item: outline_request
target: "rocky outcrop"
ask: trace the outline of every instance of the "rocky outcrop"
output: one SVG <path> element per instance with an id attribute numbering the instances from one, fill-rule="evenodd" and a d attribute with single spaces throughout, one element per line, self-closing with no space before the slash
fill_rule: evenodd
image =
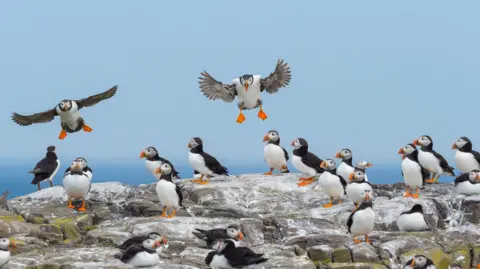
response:
<path id="1" fill-rule="evenodd" d="M 214 179 L 207 185 L 192 184 L 189 180 L 179 180 L 187 210 L 180 210 L 174 219 L 159 218 L 161 207 L 155 192 L 155 183 L 136 187 L 113 182 L 93 184 L 87 203 L 88 212 L 80 213 L 66 207 L 66 195 L 61 187 L 47 188 L 28 195 L 9 200 L 0 210 L 0 236 L 14 238 L 18 246 L 9 262 L 3 269 L 27 268 L 131 268 L 113 257 L 118 250 L 114 247 L 132 236 L 156 231 L 166 236 L 169 240 L 168 248 L 163 248 L 159 254 L 162 262 L 153 268 L 205 268 L 204 259 L 209 250 L 190 232 L 195 228 L 205 229 L 226 226 L 233 223 L 239 224 L 247 237 L 241 243 L 270 258 L 267 262 L 250 268 L 398 268 L 415 254 L 423 253 L 433 259 L 438 268 L 447 268 L 450 263 L 461 264 L 463 268 L 474 268 L 480 261 L 480 196 L 466 197 L 455 193 L 453 184 L 434 184 L 425 186 L 418 200 L 402 197 L 404 184 L 374 185 L 375 198 L 374 209 L 376 213 L 375 230 L 371 235 L 372 244 L 354 244 L 351 235 L 347 233 L 346 222 L 354 206 L 346 199 L 342 204 L 326 209 L 321 206 L 329 200 L 319 186 L 297 187 L 297 175 L 292 174 L 283 176 L 245 175 Z M 409 209 L 417 202 L 423 204 L 430 231 L 411 233 L 399 232 L 395 222 L 400 213 Z"/>

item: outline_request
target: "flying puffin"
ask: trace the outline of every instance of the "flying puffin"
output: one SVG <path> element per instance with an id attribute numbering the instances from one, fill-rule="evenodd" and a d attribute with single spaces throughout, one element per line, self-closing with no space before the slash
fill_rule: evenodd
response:
<path id="1" fill-rule="evenodd" d="M 366 193 L 363 201 L 358 208 L 358 209 L 351 213 L 347 221 L 348 232 L 352 234 L 355 244 L 362 242 L 356 238 L 358 236 L 365 235 L 365 242 L 370 243 L 372 242 L 368 239 L 368 234 L 373 231 L 375 219 L 375 213 L 372 208 L 373 203 L 370 198 L 369 193 Z"/>
<path id="2" fill-rule="evenodd" d="M 406 262 L 404 266 L 404 269 L 436 269 L 436 268 L 432 260 L 423 255 L 415 255 L 414 257 Z"/>
<path id="3" fill-rule="evenodd" d="M 160 174 L 155 172 L 157 168 L 161 166 L 162 163 L 168 163 L 172 168 L 172 172 L 174 176 L 174 178 L 179 178 L 179 174 L 175 169 L 172 163 L 168 160 L 159 156 L 158 150 L 154 147 L 146 147 L 140 154 L 140 158 L 146 158 L 145 163 L 147 168 L 154 176 L 158 181 L 161 175 Z"/>
<path id="4" fill-rule="evenodd" d="M 151 239 L 162 244 L 160 245 L 166 245 L 168 241 L 165 237 L 156 232 L 152 232 L 145 236 L 136 236 L 129 239 L 124 242 L 120 245 L 119 244 L 118 249 L 125 250 L 132 245 L 137 244 L 142 244 L 145 240 L 150 239 Z"/>
<path id="5" fill-rule="evenodd" d="M 480 195 L 480 170 L 473 170 L 468 173 L 464 173 L 458 176 L 455 180 L 455 187 L 458 193 L 468 195 Z"/>
<path id="6" fill-rule="evenodd" d="M 369 193 L 371 199 L 373 195 L 373 190 L 371 184 L 365 180 L 365 171 L 360 168 L 355 168 L 353 172 L 349 176 L 350 185 L 348 184 L 345 189 L 347 197 L 353 201 L 355 206 L 355 210 L 357 209 L 359 204 L 364 201 L 365 193 Z"/>
<path id="7" fill-rule="evenodd" d="M 85 199 L 91 188 L 91 181 L 89 176 L 85 170 L 86 162 L 82 162 L 81 160 L 75 159 L 70 166 L 70 170 L 66 171 L 64 176 L 63 183 L 63 187 L 68 197 L 68 208 L 75 209 L 75 207 L 72 203 L 72 199 L 82 199 L 82 206 L 77 210 L 82 212 L 86 211 L 85 203 Z"/>
<path id="8" fill-rule="evenodd" d="M 320 176 L 318 180 L 319 183 L 322 188 L 327 194 L 330 198 L 330 202 L 328 204 L 324 204 L 323 207 L 327 208 L 333 206 L 333 201 L 336 197 L 338 200 L 338 204 L 342 204 L 342 197 L 344 196 L 347 183 L 342 176 L 336 174 L 336 162 L 332 159 L 327 159 L 322 162 L 320 166 L 324 171 Z"/>
<path id="9" fill-rule="evenodd" d="M 67 133 L 73 133 L 82 130 L 86 132 L 91 132 L 92 128 L 85 124 L 84 120 L 80 115 L 79 110 L 85 107 L 89 107 L 114 96 L 117 90 L 117 86 L 115 86 L 110 89 L 102 93 L 78 100 L 63 100 L 55 108 L 42 112 L 27 116 L 21 115 L 13 111 L 12 119 L 14 122 L 22 126 L 26 126 L 37 123 L 46 123 L 52 121 L 55 116 L 60 116 L 62 132 L 60 132 L 59 139 L 63 140 L 67 135 Z"/>
<path id="10" fill-rule="evenodd" d="M 193 137 L 188 144 L 188 148 L 190 149 L 188 157 L 191 165 L 195 170 L 200 172 L 201 174 L 200 178 L 191 181 L 201 184 L 208 184 L 210 181 L 210 177 L 217 175 L 224 175 L 228 176 L 228 172 L 227 168 L 221 165 L 216 158 L 203 151 L 203 144 L 202 140 L 198 137 Z M 207 180 L 203 180 L 203 176 L 207 176 Z"/>
<path id="11" fill-rule="evenodd" d="M 428 226 L 424 218 L 422 204 L 416 204 L 408 211 L 400 213 L 402 214 L 398 218 L 396 222 L 398 227 L 400 231 L 411 232 L 428 230 Z"/>
<path id="12" fill-rule="evenodd" d="M 280 137 L 277 131 L 271 130 L 264 136 L 263 141 L 268 142 L 264 148 L 264 158 L 270 168 L 269 172 L 265 173 L 265 175 L 272 175 L 274 169 L 280 170 L 283 173 L 289 173 L 287 166 L 287 162 L 289 158 L 288 152 L 282 147 L 280 145 Z"/>
<path id="13" fill-rule="evenodd" d="M 232 268 L 236 267 L 245 266 L 262 263 L 267 261 L 268 259 L 264 258 L 262 254 L 258 254 L 254 252 L 250 249 L 246 247 L 236 247 L 234 242 L 231 240 L 225 240 L 223 241 L 217 241 L 213 247 L 215 250 L 208 253 L 205 259 L 205 264 L 211 268 Z"/>
<path id="14" fill-rule="evenodd" d="M 244 240 L 244 235 L 240 229 L 237 225 L 229 225 L 226 229 L 221 228 L 217 228 L 209 230 L 195 229 L 196 230 L 191 232 L 200 239 L 205 241 L 208 247 L 212 247 L 215 242 L 219 240 L 231 239 L 236 240 Z"/>
<path id="15" fill-rule="evenodd" d="M 0 267 L 1 267 L 6 264 L 9 260 L 11 255 L 9 248 L 11 247 L 16 248 L 16 245 L 13 239 L 10 240 L 5 238 L 1 238 L 3 239 L 0 239 Z"/>
<path id="16" fill-rule="evenodd" d="M 48 179 L 51 187 L 53 187 L 52 181 L 57 173 L 60 166 L 60 162 L 55 152 L 55 146 L 49 146 L 47 149 L 46 157 L 38 162 L 33 170 L 28 172 L 34 174 L 34 177 L 31 184 L 37 184 L 39 190 L 41 190 L 40 183 Z"/>
<path id="17" fill-rule="evenodd" d="M 419 196 L 419 189 L 427 179 L 429 177 L 429 173 L 419 162 L 418 158 L 419 152 L 416 148 L 414 144 L 408 144 L 403 147 L 399 149 L 398 154 L 402 155 L 403 160 L 401 165 L 402 169 L 402 174 L 404 178 L 406 189 L 405 193 L 403 197 L 411 197 L 417 199 Z M 410 193 L 410 188 L 415 188 L 416 190 L 414 194 Z"/>
<path id="18" fill-rule="evenodd" d="M 161 204 L 163 208 L 161 217 L 173 218 L 175 216 L 178 209 L 183 208 L 182 202 L 183 200 L 183 196 L 181 190 L 179 186 L 172 182 L 173 175 L 171 165 L 163 162 L 161 166 L 157 168 L 156 173 L 160 173 L 161 176 L 156 186 L 156 192 Z M 173 208 L 173 212 L 167 216 L 167 211 L 169 208 Z"/>
<path id="19" fill-rule="evenodd" d="M 282 60 L 278 60 L 275 71 L 265 78 L 263 78 L 259 75 L 244 75 L 234 79 L 232 84 L 225 84 L 216 80 L 209 74 L 205 71 L 201 73 L 202 77 L 199 77 L 200 81 L 199 82 L 201 91 L 207 98 L 211 100 L 221 99 L 226 102 L 231 103 L 238 95 L 238 107 L 240 111 L 236 121 L 241 124 L 246 119 L 241 110 L 249 110 L 259 107 L 258 117 L 264 120 L 268 118 L 262 108 L 263 103 L 260 97 L 260 93 L 266 90 L 268 93 L 273 94 L 277 92 L 279 88 L 287 86 L 289 84 L 291 77 L 290 67 Z"/>
<path id="20" fill-rule="evenodd" d="M 433 183 L 437 181 L 442 174 L 446 174 L 454 177 L 454 168 L 450 166 L 444 158 L 440 154 L 433 150 L 433 141 L 430 136 L 424 135 L 413 141 L 414 146 L 420 145 L 421 147 L 418 154 L 418 160 L 420 164 L 430 172 L 432 173 L 432 178 L 425 181 L 428 183 Z"/>
<path id="21" fill-rule="evenodd" d="M 137 267 L 145 267 L 152 266 L 156 264 L 160 263 L 159 255 L 157 253 L 156 249 L 161 246 L 161 242 L 149 238 L 145 240 L 140 244 L 134 244 L 127 248 L 119 258 L 123 262 L 131 265 Z"/>
<path id="22" fill-rule="evenodd" d="M 294 148 L 291 162 L 296 169 L 302 172 L 303 176 L 299 180 L 304 182 L 298 183 L 298 186 L 305 186 L 310 184 L 314 182 L 314 177 L 318 174 L 323 173 L 324 169 L 320 167 L 320 166 L 323 161 L 314 154 L 308 151 L 308 144 L 306 140 L 302 138 L 298 138 L 293 140 L 291 144 Z"/>
<path id="23" fill-rule="evenodd" d="M 372 163 L 362 160 L 356 163 L 354 167 L 355 169 L 359 169 L 363 171 L 365 176 L 365 181 L 369 182 L 368 181 L 368 178 L 366 173 L 366 169 L 372 167 L 373 165 Z"/>
<path id="24" fill-rule="evenodd" d="M 452 149 L 457 149 L 456 153 L 454 158 L 456 163 L 456 167 L 463 173 L 467 173 L 473 170 L 480 170 L 480 153 L 472 149 L 472 142 L 466 137 L 461 137 L 453 144 Z"/>

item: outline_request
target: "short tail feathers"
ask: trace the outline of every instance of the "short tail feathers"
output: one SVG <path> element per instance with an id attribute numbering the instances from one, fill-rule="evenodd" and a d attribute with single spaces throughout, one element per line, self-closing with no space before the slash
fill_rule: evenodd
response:
<path id="1" fill-rule="evenodd" d="M 192 231 L 193 234 L 200 239 L 205 239 L 204 230 L 196 229 L 198 231 Z"/>
<path id="2" fill-rule="evenodd" d="M 121 259 L 123 255 L 121 252 L 117 252 L 119 253 L 114 254 L 114 258 L 118 259 L 122 260 Z"/>
<path id="3" fill-rule="evenodd" d="M 248 263 L 249 264 L 257 264 L 262 263 L 268 261 L 268 259 L 267 258 L 259 257 L 251 257 L 253 258 L 249 258 Z"/>
<path id="4" fill-rule="evenodd" d="M 32 181 L 31 184 L 37 184 L 41 182 L 47 178 L 47 175 L 45 174 L 37 174 Z"/>
<path id="5" fill-rule="evenodd" d="M 455 174 L 453 170 L 454 170 L 454 168 L 449 166 L 448 169 L 449 170 L 444 171 L 447 175 L 454 176 L 455 176 Z"/>

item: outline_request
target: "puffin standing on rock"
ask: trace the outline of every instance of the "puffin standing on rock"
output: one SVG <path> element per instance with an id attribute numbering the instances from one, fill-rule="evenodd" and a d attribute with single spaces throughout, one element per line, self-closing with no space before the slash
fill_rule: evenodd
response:
<path id="1" fill-rule="evenodd" d="M 342 204 L 342 198 L 344 195 L 347 184 L 341 175 L 337 175 L 336 170 L 336 162 L 332 159 L 327 159 L 321 163 L 320 166 L 324 171 L 320 176 L 318 180 L 319 183 L 322 188 L 327 194 L 330 198 L 330 203 L 322 205 L 324 208 L 333 207 L 333 201 L 336 197 L 338 200 L 338 204 Z"/>
<path id="2" fill-rule="evenodd" d="M 456 163 L 456 167 L 463 173 L 467 173 L 473 170 L 480 170 L 480 153 L 472 149 L 473 146 L 471 140 L 466 137 L 461 137 L 453 144 L 452 149 L 457 149 L 456 153 L 454 158 Z"/>
<path id="3" fill-rule="evenodd" d="M 205 241 L 208 247 L 212 247 L 215 242 L 219 240 L 231 239 L 234 240 L 240 240 L 240 241 L 244 239 L 244 234 L 237 225 L 229 225 L 226 229 L 221 228 L 217 228 L 209 230 L 195 229 L 196 230 L 191 232 L 198 238 Z"/>
<path id="4" fill-rule="evenodd" d="M 350 174 L 354 171 L 354 168 L 352 162 L 352 153 L 350 149 L 345 148 L 336 153 L 335 158 L 342 159 L 342 161 L 338 167 L 337 170 L 338 175 L 342 176 L 344 179 L 348 178 Z"/>
<path id="5" fill-rule="evenodd" d="M 1 240 L 0 238 L 0 267 L 1 267 L 6 264 L 9 260 L 11 255 L 9 248 L 14 247 L 12 248 L 16 248 L 16 245 L 13 239 L 10 240 L 6 238 L 2 238 Z"/>
<path id="6" fill-rule="evenodd" d="M 428 226 L 424 218 L 422 204 L 416 204 L 408 211 L 400 213 L 402 214 L 398 218 L 396 222 L 398 227 L 400 231 L 412 232 L 417 231 L 423 231 L 428 230 Z"/>
<path id="7" fill-rule="evenodd" d="M 293 140 L 291 144 L 294 148 L 291 162 L 296 169 L 302 172 L 303 176 L 299 180 L 304 182 L 298 183 L 298 186 L 305 186 L 310 184 L 314 182 L 314 177 L 318 174 L 323 174 L 324 169 L 320 167 L 323 161 L 314 154 L 308 151 L 308 144 L 306 140 L 302 138 L 298 138 Z"/>
<path id="8" fill-rule="evenodd" d="M 414 146 L 420 145 L 421 147 L 418 154 L 418 160 L 421 165 L 430 172 L 432 173 L 432 178 L 425 181 L 428 183 L 433 183 L 437 181 L 443 173 L 451 176 L 455 176 L 454 172 L 454 168 L 449 165 L 442 155 L 433 150 L 433 141 L 430 136 L 424 135 L 413 141 Z"/>
<path id="9" fill-rule="evenodd" d="M 429 172 L 419 163 L 418 156 L 419 153 L 414 144 L 407 144 L 407 145 L 399 149 L 398 154 L 402 155 L 403 160 L 401 167 L 406 187 L 405 193 L 403 197 L 411 197 L 417 199 L 419 196 L 419 189 L 423 184 L 429 176 Z M 410 191 L 410 188 L 415 188 L 415 192 L 413 195 Z"/>
<path id="10" fill-rule="evenodd" d="M 182 191 L 178 185 L 172 182 L 173 176 L 172 171 L 172 167 L 167 163 L 163 163 L 158 169 L 157 167 L 156 173 L 160 173 L 161 176 L 156 186 L 156 192 L 161 204 L 163 208 L 161 217 L 173 218 L 176 214 L 177 210 L 183 207 L 182 203 L 183 199 Z M 167 216 L 167 209 L 173 208 L 173 212 Z"/>
<path id="11" fill-rule="evenodd" d="M 406 262 L 404 266 L 404 269 L 436 269 L 436 268 L 432 260 L 428 258 L 424 255 L 415 255 L 414 257 Z"/>
<path id="12" fill-rule="evenodd" d="M 188 144 L 188 148 L 190 149 L 188 157 L 191 165 L 195 170 L 200 172 L 201 174 L 199 179 L 192 180 L 192 182 L 203 184 L 208 184 L 210 181 L 210 177 L 217 175 L 224 175 L 228 176 L 228 172 L 227 168 L 220 164 L 218 160 L 212 156 L 207 153 L 203 151 L 203 141 L 198 137 L 193 137 Z M 203 176 L 207 176 L 207 180 L 203 180 Z"/>
<path id="13" fill-rule="evenodd" d="M 348 232 L 352 234 L 355 244 L 362 242 L 356 238 L 358 236 L 365 236 L 365 242 L 370 243 L 372 242 L 368 239 L 368 234 L 373 231 L 375 219 L 375 213 L 372 208 L 373 204 L 370 198 L 369 193 L 365 193 L 364 202 L 361 203 L 357 210 L 354 211 L 349 217 L 347 221 Z"/>
<path id="14" fill-rule="evenodd" d="M 480 170 L 473 170 L 468 173 L 464 173 L 459 176 L 455 179 L 455 187 L 458 193 L 468 195 L 480 195 Z"/>
<path id="15" fill-rule="evenodd" d="M 222 241 L 217 241 L 213 248 L 216 250 L 209 252 L 205 259 L 205 264 L 211 268 L 222 268 L 220 269 L 229 268 L 240 267 L 255 264 L 259 264 L 267 261 L 268 259 L 263 257 L 262 258 L 263 254 L 258 254 L 254 252 L 250 249 L 246 247 L 236 247 L 234 242 L 231 240 L 226 240 Z"/>
<path id="16" fill-rule="evenodd" d="M 79 110 L 85 107 L 89 107 L 114 96 L 117 90 L 117 86 L 115 86 L 110 89 L 102 93 L 78 100 L 62 100 L 55 108 L 42 112 L 27 116 L 21 115 L 13 112 L 12 119 L 14 122 L 22 126 L 28 126 L 37 123 L 46 123 L 52 121 L 55 116 L 60 116 L 62 132 L 60 132 L 59 139 L 63 140 L 67 135 L 67 133 L 73 133 L 82 130 L 86 132 L 91 132 L 92 128 L 85 124 L 84 120 L 80 115 Z"/>
<path id="17" fill-rule="evenodd" d="M 119 258 L 123 263 L 129 264 L 136 267 L 148 267 L 160 263 L 159 255 L 157 253 L 156 249 L 161 246 L 161 242 L 153 240 L 149 238 L 145 240 L 140 244 L 134 244 L 127 248 L 122 254 Z"/>
<path id="18" fill-rule="evenodd" d="M 91 179 L 85 170 L 86 162 L 82 162 L 80 159 L 75 159 L 72 163 L 69 170 L 67 170 L 64 176 L 63 183 L 63 187 L 68 197 L 68 208 L 75 209 L 75 207 L 72 203 L 72 199 L 82 199 L 82 206 L 77 210 L 82 212 L 86 211 L 85 202 L 86 197 L 89 192 L 91 188 Z"/>
<path id="19" fill-rule="evenodd" d="M 207 98 L 211 100 L 221 99 L 226 102 L 231 103 L 238 95 L 238 107 L 240 112 L 237 118 L 236 122 L 240 124 L 245 121 L 245 117 L 241 111 L 253 109 L 259 107 L 258 117 L 263 120 L 267 119 L 267 115 L 262 108 L 263 103 L 260 97 L 260 93 L 266 90 L 268 93 L 273 94 L 277 92 L 279 88 L 287 86 L 289 84 L 291 77 L 290 69 L 285 61 L 285 64 L 282 60 L 278 60 L 275 71 L 265 78 L 263 78 L 259 75 L 244 75 L 236 79 L 234 79 L 232 84 L 225 84 L 216 80 L 209 74 L 205 71 L 202 73 L 199 82 L 201 91 Z"/>
<path id="20" fill-rule="evenodd" d="M 272 175 L 274 169 L 280 170 L 283 173 L 289 173 L 287 166 L 287 162 L 289 158 L 288 152 L 282 147 L 280 145 L 280 137 L 277 131 L 271 130 L 264 136 L 263 141 L 268 142 L 264 148 L 264 158 L 270 168 L 269 172 L 265 173 L 265 175 Z"/>
<path id="21" fill-rule="evenodd" d="M 60 166 L 60 162 L 55 152 L 55 146 L 48 146 L 46 156 L 36 164 L 34 170 L 27 172 L 35 175 L 31 183 L 32 184 L 37 184 L 39 190 L 41 190 L 40 183 L 46 180 L 50 181 L 49 182 L 51 187 L 53 187 L 53 182 L 52 184 L 53 179 L 57 173 Z"/>
<path id="22" fill-rule="evenodd" d="M 358 205 L 363 202 L 365 197 L 365 193 L 368 192 L 373 197 L 373 190 L 371 184 L 365 180 L 366 174 L 365 176 L 365 171 L 359 168 L 355 168 L 355 170 L 349 175 L 349 179 L 350 183 L 346 186 L 345 191 L 348 197 L 353 201 L 355 206 L 355 210 L 358 209 Z"/>

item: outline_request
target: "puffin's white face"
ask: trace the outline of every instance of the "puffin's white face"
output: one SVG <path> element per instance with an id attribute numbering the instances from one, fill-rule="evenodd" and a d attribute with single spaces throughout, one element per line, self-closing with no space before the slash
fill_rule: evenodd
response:
<path id="1" fill-rule="evenodd" d="M 167 163 L 163 163 L 160 167 L 160 173 L 163 174 L 167 174 L 171 173 L 172 169 L 172 167 Z"/>
<path id="2" fill-rule="evenodd" d="M 415 256 L 410 265 L 411 268 L 420 268 L 425 266 L 427 262 L 427 258 L 425 256 L 421 255 L 416 255 L 418 256 Z"/>
<path id="3" fill-rule="evenodd" d="M 469 142 L 465 140 L 461 137 L 455 142 L 454 150 L 455 149 L 462 148 L 464 146 Z"/>
<path id="4" fill-rule="evenodd" d="M 0 240 L 0 249 L 6 250 L 10 247 L 15 247 L 15 244 L 8 239 L 4 238 L 3 238 L 1 239 Z"/>
<path id="5" fill-rule="evenodd" d="M 412 153 L 417 149 L 414 147 L 411 146 L 413 145 L 408 144 L 407 145 L 403 147 L 403 154 L 407 155 Z"/>
<path id="6" fill-rule="evenodd" d="M 85 159 L 81 158 L 77 158 L 76 160 L 78 164 L 79 164 L 82 169 L 88 166 L 87 161 Z"/>
<path id="7" fill-rule="evenodd" d="M 422 136 L 418 138 L 418 139 L 414 141 L 414 144 L 417 144 L 421 146 L 427 146 L 431 144 L 433 142 L 426 136 Z"/>
<path id="8" fill-rule="evenodd" d="M 142 244 L 145 249 L 151 250 L 155 250 L 157 248 L 161 245 L 159 241 L 156 241 L 152 239 L 145 239 Z"/>
<path id="9" fill-rule="evenodd" d="M 273 131 L 269 132 L 264 138 L 264 141 L 270 141 L 275 142 L 279 140 L 279 134 L 277 133 L 278 132 Z"/>
<path id="10" fill-rule="evenodd" d="M 231 238 L 234 238 L 238 240 L 243 240 L 244 236 L 242 232 L 237 229 L 232 227 L 228 227 L 226 230 L 227 235 Z"/>
<path id="11" fill-rule="evenodd" d="M 347 160 L 352 158 L 352 152 L 348 149 L 343 149 L 336 154 L 336 158 L 341 158 L 343 160 Z"/>
<path id="12" fill-rule="evenodd" d="M 240 84 L 244 86 L 246 91 L 248 91 L 249 85 L 250 87 L 253 83 L 254 79 L 252 75 L 244 75 L 239 78 Z"/>
<path id="13" fill-rule="evenodd" d="M 79 172 L 80 171 L 84 168 L 82 167 L 81 166 L 78 160 L 73 160 L 70 166 L 70 170 L 73 171 Z"/>
<path id="14" fill-rule="evenodd" d="M 189 147 L 192 148 L 194 148 L 198 146 L 199 145 L 196 141 L 195 139 L 191 139 L 189 143 Z"/>
<path id="15" fill-rule="evenodd" d="M 363 160 L 359 161 L 358 161 L 355 166 L 355 167 L 363 169 L 369 168 L 373 166 L 373 164 Z"/>
<path id="16" fill-rule="evenodd" d="M 72 102 L 68 100 L 63 100 L 63 101 L 59 103 L 59 106 L 62 111 L 67 111 L 71 109 L 72 107 Z"/>
<path id="17" fill-rule="evenodd" d="M 336 162 L 332 159 L 328 159 L 324 160 L 321 164 L 320 167 L 326 170 L 334 170 L 336 167 Z"/>
<path id="18" fill-rule="evenodd" d="M 302 146 L 299 140 L 300 139 L 296 139 L 292 142 L 292 146 L 296 149 L 298 149 Z"/>
<path id="19" fill-rule="evenodd" d="M 145 151 L 143 153 L 145 157 L 150 158 L 151 158 L 158 154 L 158 152 L 155 148 L 151 147 L 149 147 L 143 150 Z"/>
<path id="20" fill-rule="evenodd" d="M 350 174 L 349 179 L 351 181 L 361 181 L 365 179 L 365 173 L 361 170 L 356 170 Z"/>

